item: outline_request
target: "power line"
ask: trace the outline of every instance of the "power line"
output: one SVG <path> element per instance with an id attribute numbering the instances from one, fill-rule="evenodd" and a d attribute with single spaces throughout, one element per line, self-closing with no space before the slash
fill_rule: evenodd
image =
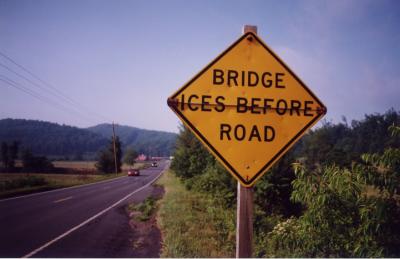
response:
<path id="1" fill-rule="evenodd" d="M 49 105 L 51 105 L 57 108 L 62 111 L 69 113 L 73 113 L 78 116 L 82 119 L 87 120 L 89 120 L 93 122 L 91 118 L 84 115 L 75 110 L 69 109 L 61 104 L 54 101 L 33 91 L 30 89 L 22 85 L 3 75 L 0 75 L 0 81 L 1 81 L 14 88 L 26 93 L 27 94 Z"/>
<path id="2" fill-rule="evenodd" d="M 52 85 L 33 73 L 23 66 L 19 64 L 14 60 L 5 54 L 0 51 L 0 55 L 34 78 L 42 84 L 43 85 L 40 85 L 36 83 L 22 75 L 16 72 L 7 66 L 1 63 L 0 62 L 0 66 L 4 67 L 5 68 L 9 71 L 24 79 L 35 86 L 66 102 L 75 106 L 79 106 L 85 110 L 89 113 L 98 117 L 102 119 L 102 120 L 111 121 L 110 119 L 100 114 L 89 109 L 83 105 L 62 93 L 62 92 Z"/>
<path id="3" fill-rule="evenodd" d="M 0 75 L 0 80 L 15 88 L 28 94 L 32 96 L 41 101 L 45 101 L 42 97 L 31 91 L 28 88 L 22 87 L 15 83 L 15 82 L 4 76 Z M 1 78 L 2 77 L 4 78 Z"/>
<path id="4" fill-rule="evenodd" d="M 0 66 L 6 69 L 16 75 L 22 78 L 28 82 L 41 89 L 45 91 L 46 91 L 46 89 L 42 87 L 43 86 L 37 84 L 26 77 L 17 72 L 16 72 L 7 66 L 0 62 Z"/>
<path id="5" fill-rule="evenodd" d="M 1 75 L 0 76 L 0 80 L 12 87 L 24 92 L 49 105 L 51 105 L 57 108 L 62 111 L 69 113 L 73 113 L 76 115 L 81 117 L 81 119 L 89 120 L 93 120 L 89 117 L 84 116 L 86 115 L 80 113 L 77 111 L 69 109 L 61 104 L 54 101 L 33 91 L 30 89 L 12 80 L 5 76 Z"/>
<path id="6" fill-rule="evenodd" d="M 51 89 L 55 92 L 62 98 L 72 103 L 72 104 L 76 104 L 74 100 L 65 95 L 56 88 L 51 85 L 40 78 L 31 72 L 23 66 L 19 64 L 11 58 L 0 51 L 0 55 L 2 56 L 27 73 L 45 85 L 50 89 Z"/>
<path id="7" fill-rule="evenodd" d="M 53 93 L 54 92 L 49 92 L 48 89 L 47 89 L 31 80 L 23 75 L 17 72 L 0 62 L 0 66 L 6 69 L 16 75 L 25 80 L 31 84 L 50 94 L 63 101 L 67 100 L 66 99 L 61 97 L 60 96 Z M 76 104 L 72 103 L 73 105 L 78 105 L 80 104 Z M 102 119 L 104 119 L 103 115 L 102 117 L 101 115 Z M 72 102 L 68 101 L 69 102 L 71 103 Z"/>

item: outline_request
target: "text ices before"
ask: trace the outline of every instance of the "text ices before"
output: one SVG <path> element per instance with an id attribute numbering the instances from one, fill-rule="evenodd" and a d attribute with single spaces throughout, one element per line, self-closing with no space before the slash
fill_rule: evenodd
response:
<path id="1" fill-rule="evenodd" d="M 237 113 L 266 114 L 273 109 L 279 115 L 302 116 L 313 117 L 312 109 L 313 101 L 288 100 L 284 99 L 262 98 L 251 98 L 237 97 L 235 105 L 234 103 L 229 105 L 225 103 L 226 100 L 224 96 L 199 95 L 193 94 L 188 96 L 182 95 L 180 97 L 181 110 L 187 109 L 191 111 L 212 112 L 212 111 L 223 112 L 228 107 L 234 108 Z"/>

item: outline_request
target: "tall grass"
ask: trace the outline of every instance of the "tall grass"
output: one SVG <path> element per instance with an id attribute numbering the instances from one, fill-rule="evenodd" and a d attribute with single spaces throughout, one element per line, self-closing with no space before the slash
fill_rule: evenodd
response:
<path id="1" fill-rule="evenodd" d="M 142 221 L 146 221 L 150 219 L 154 213 L 156 209 L 156 200 L 154 197 L 150 196 L 151 197 L 148 197 L 142 202 L 138 204 L 130 204 L 128 207 L 128 211 L 133 212 L 139 212 L 135 217 L 136 220 Z"/>
<path id="2" fill-rule="evenodd" d="M 162 257 L 235 257 L 235 211 L 218 204 L 213 198 L 206 195 L 192 191 L 188 191 L 171 172 L 167 172 L 159 179 L 158 184 L 163 185 L 166 192 L 163 199 L 160 202 L 160 207 L 157 217 L 163 237 L 163 246 Z"/>
<path id="3" fill-rule="evenodd" d="M 126 175 L 126 173 L 113 174 L 101 175 L 85 175 L 63 174 L 40 174 L 6 173 L 0 173 L 0 198 L 4 198 L 26 194 L 35 192 L 55 189 L 60 188 L 68 187 L 96 182 Z"/>
<path id="4" fill-rule="evenodd" d="M 46 180 L 42 177 L 36 176 L 25 176 L 27 177 L 22 177 L 13 179 L 3 180 L 5 181 L 0 181 L 0 192 L 2 192 L 14 189 L 30 187 L 38 186 L 42 186 L 47 184 Z"/>

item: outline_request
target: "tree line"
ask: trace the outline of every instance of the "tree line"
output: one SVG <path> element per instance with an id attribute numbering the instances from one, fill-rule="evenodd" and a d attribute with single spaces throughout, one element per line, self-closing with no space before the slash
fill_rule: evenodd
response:
<path id="1" fill-rule="evenodd" d="M 0 142 L 11 142 L 15 140 L 21 143 L 24 148 L 29 148 L 34 154 L 46 156 L 53 159 L 90 160 L 94 160 L 98 152 L 107 146 L 112 130 L 110 124 L 103 124 L 85 129 L 41 121 L 17 119 L 2 119 L 0 122 Z M 121 140 L 123 149 L 132 146 L 138 152 L 155 156 L 170 156 L 172 152 L 174 142 L 177 134 L 165 132 L 145 130 L 127 126 L 119 126 L 115 129 Z"/>
<path id="2" fill-rule="evenodd" d="M 255 237 L 255 257 L 396 257 L 400 256 L 400 201 L 399 197 L 400 179 L 400 118 L 398 111 L 390 110 L 383 114 L 366 115 L 363 120 L 353 121 L 349 124 L 345 118 L 339 123 L 324 122 L 319 128 L 310 131 L 259 180 L 254 187 L 255 197 L 254 233 Z M 176 149 L 171 167 L 187 188 L 212 195 L 217 203 L 224 204 L 229 209 L 234 209 L 236 205 L 236 181 L 202 145 L 187 128 L 182 127 L 176 143 Z"/>
<path id="3" fill-rule="evenodd" d="M 0 161 L 2 170 L 6 172 L 15 172 L 19 171 L 30 172 L 42 172 L 55 171 L 52 163 L 46 156 L 34 155 L 30 149 L 25 148 L 20 151 L 20 142 L 16 141 L 13 141 L 9 143 L 3 141 L 1 144 L 1 154 Z M 117 168 L 117 172 L 121 172 L 123 162 L 132 167 L 135 163 L 135 159 L 137 158 L 138 154 L 132 147 L 128 147 L 124 152 L 124 156 L 121 148 L 122 144 L 118 136 L 115 137 L 115 159 L 114 156 L 114 141 L 113 136 L 106 147 L 98 152 L 95 166 L 98 172 L 106 174 L 115 172 L 115 161 Z M 16 159 L 20 159 L 21 165 L 17 167 L 16 163 Z"/>

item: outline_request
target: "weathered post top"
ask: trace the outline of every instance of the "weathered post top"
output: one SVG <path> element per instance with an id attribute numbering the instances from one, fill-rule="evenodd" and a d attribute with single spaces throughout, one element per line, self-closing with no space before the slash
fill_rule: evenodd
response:
<path id="1" fill-rule="evenodd" d="M 257 26 L 249 25 L 244 25 L 243 28 L 243 34 L 246 34 L 248 32 L 254 32 L 252 33 L 257 34 Z"/>

